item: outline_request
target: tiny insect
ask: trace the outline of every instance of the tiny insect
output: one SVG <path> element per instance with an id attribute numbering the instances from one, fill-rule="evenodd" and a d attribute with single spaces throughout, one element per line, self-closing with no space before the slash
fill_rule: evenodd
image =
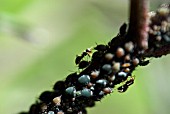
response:
<path id="1" fill-rule="evenodd" d="M 125 23 L 120 27 L 119 32 L 119 34 L 122 36 L 124 36 L 126 32 L 127 24 Z"/>
<path id="2" fill-rule="evenodd" d="M 100 61 L 103 55 L 104 54 L 100 51 L 97 51 L 93 53 L 92 57 L 92 61 L 95 61 L 102 62 Z"/>
<path id="3" fill-rule="evenodd" d="M 55 83 L 53 87 L 54 90 L 60 90 L 61 91 L 65 89 L 65 82 L 63 81 L 59 81 Z"/>
<path id="4" fill-rule="evenodd" d="M 91 56 L 92 52 L 91 48 L 88 48 L 84 51 L 83 52 L 81 55 L 77 55 L 75 61 L 76 65 L 80 63 L 83 58 L 88 55 L 89 56 Z"/>
<path id="5" fill-rule="evenodd" d="M 90 97 L 94 94 L 93 93 L 90 89 L 84 88 L 86 89 L 81 90 L 81 95 L 85 97 Z"/>
<path id="6" fill-rule="evenodd" d="M 98 80 L 96 81 L 96 85 L 94 86 L 99 87 L 106 87 L 107 83 L 108 83 L 107 80 L 103 79 Z"/>
<path id="7" fill-rule="evenodd" d="M 28 114 L 38 114 L 39 113 L 39 109 L 40 105 L 41 104 L 37 103 L 32 105 L 31 106 Z"/>
<path id="8" fill-rule="evenodd" d="M 76 85 L 78 78 L 79 77 L 76 72 L 75 73 L 69 74 L 65 80 L 65 87 L 70 87 L 68 86 Z"/>
<path id="9" fill-rule="evenodd" d="M 66 88 L 65 92 L 67 92 L 65 93 L 74 97 L 76 96 L 76 90 L 74 86 Z"/>
<path id="10" fill-rule="evenodd" d="M 85 60 L 81 61 L 78 65 L 79 69 L 83 69 L 87 67 L 90 63 L 89 61 L 83 61 Z"/>
<path id="11" fill-rule="evenodd" d="M 118 90 L 118 92 L 122 93 L 127 91 L 128 87 L 128 85 L 122 85 L 124 86 L 120 86 L 117 90 Z"/>
<path id="12" fill-rule="evenodd" d="M 128 80 L 125 84 L 129 86 L 133 84 L 134 83 L 135 77 L 131 77 L 130 80 Z"/>
<path id="13" fill-rule="evenodd" d="M 46 103 L 49 103 L 53 98 L 53 92 L 49 91 L 44 91 L 39 97 L 40 100 Z"/>
<path id="14" fill-rule="evenodd" d="M 148 60 L 144 61 L 142 61 L 138 64 L 141 66 L 145 66 L 149 64 L 151 62 Z"/>
<path id="15" fill-rule="evenodd" d="M 78 82 L 84 85 L 86 85 L 90 83 L 90 76 L 88 75 L 83 75 L 78 78 Z"/>
<path id="16" fill-rule="evenodd" d="M 107 74 L 105 75 L 111 74 L 113 70 L 112 71 L 112 66 L 110 64 L 106 64 L 102 66 L 101 71 L 102 74 Z"/>
<path id="17" fill-rule="evenodd" d="M 109 87 L 107 87 L 103 89 L 103 92 L 106 94 L 110 94 L 112 91 L 113 90 Z"/>
<path id="18" fill-rule="evenodd" d="M 98 51 L 102 51 L 102 52 L 107 50 L 108 49 L 108 45 L 98 44 L 100 45 L 98 45 L 95 47 L 93 48 Z"/>

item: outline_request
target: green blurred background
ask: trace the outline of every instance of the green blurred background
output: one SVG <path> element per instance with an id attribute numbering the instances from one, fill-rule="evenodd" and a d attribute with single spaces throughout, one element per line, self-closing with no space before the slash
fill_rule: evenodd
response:
<path id="1" fill-rule="evenodd" d="M 58 80 L 62 80 L 69 74 L 77 70 L 74 60 L 77 54 L 79 54 L 85 49 L 92 46 L 95 46 L 95 43 L 107 43 L 112 37 L 116 35 L 121 24 L 128 21 L 128 0 L 1 0 L 0 3 L 0 103 L 0 114 L 15 114 L 18 112 L 28 110 L 30 105 L 35 102 L 41 92 L 45 90 L 51 90 L 54 83 Z M 105 113 L 110 114 L 170 114 L 170 76 L 168 71 L 170 67 L 170 56 L 165 56 L 159 59 L 152 59 L 151 64 L 146 67 L 139 67 L 134 73 L 136 76 L 135 84 L 131 86 L 127 92 L 121 94 L 117 92 L 112 93 L 106 97 L 93 108 L 88 109 L 89 114 L 101 114 Z M 169 2 L 169 0 L 151 0 L 150 7 L 151 5 L 151 10 L 155 10 L 158 5 L 164 2 Z"/>

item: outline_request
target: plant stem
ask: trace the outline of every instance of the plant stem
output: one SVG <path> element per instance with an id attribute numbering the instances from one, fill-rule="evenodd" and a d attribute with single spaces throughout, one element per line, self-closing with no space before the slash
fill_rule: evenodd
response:
<path id="1" fill-rule="evenodd" d="M 146 50 L 148 47 L 148 32 L 147 34 L 148 26 L 148 7 L 149 3 L 148 0 L 130 0 L 130 22 L 128 32 L 128 36 L 132 41 L 136 43 L 136 44 L 139 49 L 143 49 Z"/>

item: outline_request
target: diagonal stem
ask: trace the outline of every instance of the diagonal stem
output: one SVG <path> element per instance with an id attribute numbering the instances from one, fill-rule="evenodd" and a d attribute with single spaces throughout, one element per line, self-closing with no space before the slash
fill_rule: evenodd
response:
<path id="1" fill-rule="evenodd" d="M 136 43 L 138 48 L 144 50 L 146 50 L 148 47 L 148 37 L 147 33 L 148 27 L 148 8 L 149 4 L 148 0 L 130 0 L 130 22 L 128 32 L 128 37 L 130 37 L 130 39 Z"/>

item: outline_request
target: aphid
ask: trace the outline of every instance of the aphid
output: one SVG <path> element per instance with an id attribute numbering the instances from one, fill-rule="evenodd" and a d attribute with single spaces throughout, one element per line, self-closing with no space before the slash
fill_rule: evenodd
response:
<path id="1" fill-rule="evenodd" d="M 29 110 L 29 114 L 39 114 L 40 110 L 41 110 L 39 105 L 41 105 L 37 103 L 32 105 L 31 106 Z"/>
<path id="2" fill-rule="evenodd" d="M 101 45 L 97 45 L 97 46 L 93 48 L 98 51 L 102 51 L 102 52 L 107 50 L 108 49 L 108 45 L 107 45 L 99 44 Z"/>
<path id="3" fill-rule="evenodd" d="M 158 26 L 157 25 L 153 25 L 153 30 L 156 31 L 158 30 Z"/>
<path id="4" fill-rule="evenodd" d="M 124 58 L 125 61 L 130 61 L 131 59 L 130 54 L 127 54 Z"/>
<path id="5" fill-rule="evenodd" d="M 78 80 L 79 83 L 86 85 L 89 83 L 90 83 L 90 79 L 89 75 L 83 75 L 79 77 Z"/>
<path id="6" fill-rule="evenodd" d="M 108 83 L 107 80 L 103 79 L 98 80 L 96 82 L 96 86 L 103 87 L 105 87 L 107 84 Z"/>
<path id="7" fill-rule="evenodd" d="M 102 73 L 107 74 L 111 74 L 112 72 L 112 66 L 110 64 L 106 64 L 102 66 L 101 71 Z"/>
<path id="8" fill-rule="evenodd" d="M 79 77 L 76 72 L 75 73 L 69 74 L 66 79 L 65 82 L 66 87 L 73 86 L 71 85 L 76 85 L 78 78 Z"/>
<path id="9" fill-rule="evenodd" d="M 120 69 L 120 63 L 118 62 L 113 62 L 113 64 L 112 68 L 114 72 L 118 72 Z"/>
<path id="10" fill-rule="evenodd" d="M 90 89 L 84 88 L 85 89 L 81 90 L 81 96 L 87 97 L 91 97 L 93 94 L 93 93 Z"/>
<path id="11" fill-rule="evenodd" d="M 159 13 L 159 15 L 164 16 L 168 14 L 169 13 L 169 9 L 166 7 L 162 7 L 158 9 L 157 13 Z"/>
<path id="12" fill-rule="evenodd" d="M 130 41 L 130 42 L 125 43 L 124 48 L 125 46 L 125 50 L 129 52 L 133 52 L 134 46 L 133 42 Z"/>
<path id="13" fill-rule="evenodd" d="M 44 112 L 47 110 L 48 106 L 44 103 L 43 103 L 41 104 L 40 105 L 41 111 Z"/>
<path id="14" fill-rule="evenodd" d="M 132 61 L 133 65 L 136 66 L 139 64 L 139 59 L 138 58 L 134 58 Z"/>
<path id="15" fill-rule="evenodd" d="M 89 87 L 90 89 L 93 85 L 94 87 L 94 84 L 90 82 L 87 84 L 88 89 Z"/>
<path id="16" fill-rule="evenodd" d="M 122 67 L 127 68 L 125 67 L 130 67 L 132 65 L 129 63 L 126 63 L 122 64 Z"/>
<path id="17" fill-rule="evenodd" d="M 115 79 L 115 75 L 111 75 L 113 76 L 109 76 L 109 81 L 114 81 Z"/>
<path id="18" fill-rule="evenodd" d="M 116 83 L 112 82 L 110 82 L 109 85 L 109 87 L 114 88 Z"/>
<path id="19" fill-rule="evenodd" d="M 142 61 L 138 64 L 141 66 L 145 66 L 149 64 L 151 62 L 148 60 L 144 61 Z"/>
<path id="20" fill-rule="evenodd" d="M 100 61 L 103 55 L 103 52 L 99 51 L 97 51 L 93 53 L 92 57 L 92 61 Z"/>
<path id="21" fill-rule="evenodd" d="M 114 56 L 112 53 L 108 53 L 106 54 L 105 55 L 105 59 L 108 61 L 112 60 Z"/>
<path id="22" fill-rule="evenodd" d="M 79 69 L 82 69 L 87 67 L 90 63 L 89 61 L 83 61 L 85 60 L 81 61 L 78 65 Z"/>
<path id="23" fill-rule="evenodd" d="M 71 108 L 70 106 L 67 110 L 67 114 L 68 112 L 69 114 L 73 112 L 72 106 Z"/>
<path id="24" fill-rule="evenodd" d="M 53 94 L 52 96 L 53 92 L 49 91 L 44 91 L 39 97 L 40 100 L 46 103 L 49 103 L 53 98 Z"/>
<path id="25" fill-rule="evenodd" d="M 124 56 L 125 52 L 123 48 L 119 47 L 116 52 L 116 56 L 119 58 L 122 58 L 120 57 Z"/>
<path id="26" fill-rule="evenodd" d="M 100 91 L 99 94 L 100 96 L 104 96 L 104 92 L 102 91 Z"/>
<path id="27" fill-rule="evenodd" d="M 58 111 L 57 114 L 64 114 L 64 112 L 62 111 Z"/>
<path id="28" fill-rule="evenodd" d="M 105 94 L 109 94 L 112 93 L 112 89 L 109 87 L 107 87 L 103 89 L 103 91 Z"/>
<path id="29" fill-rule="evenodd" d="M 124 36 L 126 33 L 127 24 L 125 23 L 120 27 L 119 32 L 119 34 L 122 36 Z"/>
<path id="30" fill-rule="evenodd" d="M 48 114 L 55 114 L 55 112 L 53 111 L 49 111 Z"/>
<path id="31" fill-rule="evenodd" d="M 68 87 L 65 91 L 66 93 L 74 97 L 76 96 L 76 90 L 74 86 L 70 87 Z"/>
<path id="32" fill-rule="evenodd" d="M 84 110 L 78 112 L 77 114 L 87 114 L 87 113 L 86 109 L 82 109 Z"/>
<path id="33" fill-rule="evenodd" d="M 98 77 L 100 72 L 96 70 L 91 72 L 91 77 L 95 79 L 96 78 Z"/>
<path id="34" fill-rule="evenodd" d="M 129 68 L 125 68 L 124 71 L 125 72 L 127 73 L 131 71 L 130 70 Z"/>
<path id="35" fill-rule="evenodd" d="M 169 36 L 165 34 L 165 35 L 162 36 L 163 38 L 166 42 L 170 42 L 170 37 Z"/>
<path id="36" fill-rule="evenodd" d="M 65 82 L 63 81 L 58 81 L 54 84 L 53 89 L 56 90 L 60 90 L 61 91 L 65 89 Z"/>
<path id="37" fill-rule="evenodd" d="M 162 39 L 162 37 L 160 36 L 156 36 L 156 40 L 159 41 L 163 40 Z"/>
<path id="38" fill-rule="evenodd" d="M 118 77 L 121 77 L 119 78 L 123 77 L 121 78 L 127 77 L 127 73 L 121 71 L 121 72 L 118 73 Z"/>
<path id="39" fill-rule="evenodd" d="M 61 104 L 61 96 L 57 96 L 59 97 L 55 97 L 52 101 L 54 102 L 52 103 L 56 103 L 54 104 L 58 106 L 61 105 L 60 102 Z"/>

